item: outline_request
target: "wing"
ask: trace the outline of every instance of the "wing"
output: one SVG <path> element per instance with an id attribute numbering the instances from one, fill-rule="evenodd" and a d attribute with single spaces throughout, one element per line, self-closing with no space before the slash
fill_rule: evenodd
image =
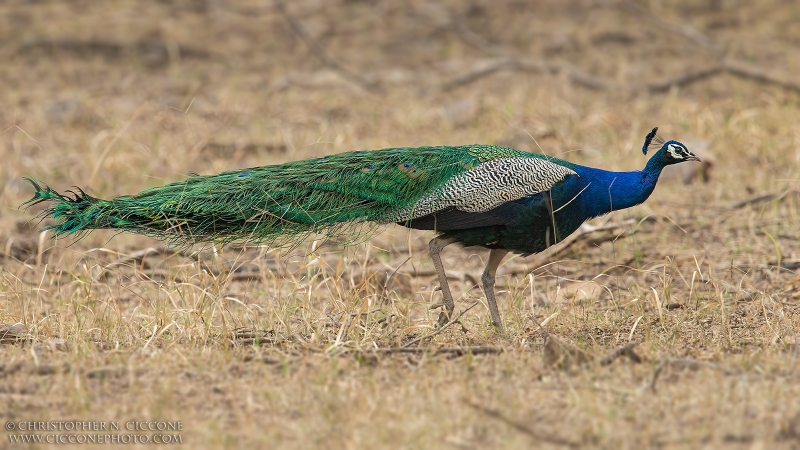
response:
<path id="1" fill-rule="evenodd" d="M 468 171 L 454 176 L 443 185 L 441 189 L 424 197 L 402 215 L 398 222 L 410 222 L 409 226 L 416 228 L 420 226 L 432 227 L 422 229 L 460 229 L 509 223 L 525 204 L 515 202 L 547 191 L 569 176 L 577 176 L 576 172 L 569 168 L 541 158 L 522 157 L 524 158 L 506 158 L 487 161 Z"/>
<path id="2" fill-rule="evenodd" d="M 506 203 L 484 212 L 469 212 L 451 208 L 413 219 L 401 224 L 410 228 L 424 230 L 446 231 L 461 230 L 500 225 L 513 225 L 523 214 L 550 215 L 552 211 L 549 192 L 541 192 L 532 196 Z"/>

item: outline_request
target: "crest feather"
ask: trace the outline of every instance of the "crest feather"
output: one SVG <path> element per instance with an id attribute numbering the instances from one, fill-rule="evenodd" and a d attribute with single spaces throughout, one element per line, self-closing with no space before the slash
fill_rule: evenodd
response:
<path id="1" fill-rule="evenodd" d="M 652 147 L 659 147 L 665 143 L 665 142 L 661 137 L 657 135 L 658 127 L 654 127 L 647 135 L 643 144 L 642 149 L 643 154 L 646 155 L 648 150 Z"/>

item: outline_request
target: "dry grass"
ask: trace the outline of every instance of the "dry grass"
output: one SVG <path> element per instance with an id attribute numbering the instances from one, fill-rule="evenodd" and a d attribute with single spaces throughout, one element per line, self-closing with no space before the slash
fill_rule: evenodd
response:
<path id="1" fill-rule="evenodd" d="M 715 63 L 698 44 L 616 7 L 577 2 L 425 2 L 290 2 L 285 9 L 326 56 L 359 78 L 322 63 L 273 5 L 199 1 L 94 3 L 89 1 L 13 3 L 0 5 L 0 126 L 1 231 L 0 323 L 23 323 L 24 340 L 2 339 L 0 346 L 0 420 L 180 420 L 191 448 L 248 447 L 341 448 L 692 447 L 798 448 L 800 439 L 800 381 L 796 361 L 800 303 L 798 199 L 800 139 L 797 91 L 724 73 L 658 94 L 644 88 Z M 421 343 L 422 353 L 381 352 L 432 333 L 437 313 L 427 307 L 441 299 L 425 248 L 429 235 L 391 227 L 367 243 L 346 250 L 314 242 L 294 250 L 206 248 L 187 254 L 153 251 L 139 258 L 125 258 L 160 243 L 136 236 L 96 232 L 78 241 L 40 239 L 29 220 L 35 212 L 15 209 L 32 194 L 20 177 L 35 176 L 62 190 L 76 183 L 97 197 L 129 193 L 186 176 L 352 150 L 429 144 L 498 143 L 547 152 L 584 164 L 619 170 L 641 168 L 646 160 L 638 151 L 644 134 L 656 124 L 668 138 L 706 143 L 715 163 L 708 182 L 682 183 L 675 174 L 664 178 L 647 204 L 596 221 L 654 217 L 620 240 L 576 245 L 542 268 L 516 256 L 499 269 L 500 306 L 508 332 L 496 333 L 477 284 L 486 251 L 448 249 L 443 253 L 459 311 L 478 301 L 458 324 Z M 793 2 L 649 2 L 649 8 L 674 24 L 688 24 L 711 36 L 728 57 L 783 74 L 798 74 L 799 8 Z M 554 75 L 514 69 L 497 71 L 462 86 L 451 82 L 510 58 L 569 67 Z M 639 365 L 622 356 L 606 365 L 594 361 L 628 342 L 643 360 Z M 493 346 L 499 354 L 447 353 L 443 348 Z M 590 90 L 574 73 L 602 78 L 608 89 Z M 779 195 L 736 209 L 734 203 L 766 192 Z M 545 331 L 565 344 L 545 349 Z"/>

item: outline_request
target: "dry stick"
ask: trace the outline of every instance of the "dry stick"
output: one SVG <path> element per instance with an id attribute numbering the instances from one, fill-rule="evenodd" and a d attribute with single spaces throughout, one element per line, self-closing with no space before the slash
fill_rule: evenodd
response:
<path id="1" fill-rule="evenodd" d="M 108 276 L 112 273 L 108 270 L 115 267 L 125 265 L 132 262 L 142 261 L 149 256 L 154 255 L 167 255 L 165 256 L 179 255 L 199 260 L 197 257 L 187 253 L 188 252 L 173 249 L 163 246 L 157 247 L 149 247 L 129 254 L 112 262 L 107 265 L 102 267 L 102 271 L 98 277 L 102 277 Z"/>
<path id="2" fill-rule="evenodd" d="M 519 72 L 556 74 L 563 73 L 574 83 L 593 90 L 606 90 L 610 86 L 608 82 L 600 78 L 585 73 L 572 66 L 565 63 L 557 63 L 541 62 L 524 59 L 506 59 L 496 62 L 485 67 L 480 67 L 443 84 L 441 88 L 444 91 L 449 91 L 465 85 L 470 84 L 484 77 L 500 72 Z"/>
<path id="3" fill-rule="evenodd" d="M 448 354 L 456 356 L 460 356 L 466 354 L 471 354 L 475 355 L 482 354 L 495 354 L 504 352 L 502 348 L 491 346 L 459 346 L 455 347 L 444 347 L 433 350 L 423 347 L 401 347 L 379 348 L 371 348 L 364 350 L 359 350 L 355 349 L 351 352 L 362 352 L 386 354 L 400 353 L 405 354 L 418 354 L 430 352 L 435 355 L 444 354 Z"/>
<path id="4" fill-rule="evenodd" d="M 747 199 L 734 203 L 728 208 L 732 209 L 740 209 L 744 207 L 752 204 L 759 203 L 772 200 L 778 195 L 771 193 L 769 194 L 762 194 L 756 195 Z"/>
<path id="5" fill-rule="evenodd" d="M 669 22 L 654 14 L 645 8 L 635 3 L 625 0 L 621 0 L 616 4 L 627 12 L 638 17 L 647 19 L 666 31 L 673 33 L 677 32 L 685 38 L 702 48 L 717 58 L 721 58 L 723 53 L 714 42 L 714 41 L 694 28 L 687 24 Z"/>
<path id="6" fill-rule="evenodd" d="M 800 82 L 795 81 L 784 75 L 764 71 L 752 65 L 726 58 L 723 52 L 711 38 L 686 23 L 675 23 L 667 21 L 644 8 L 630 1 L 622 0 L 617 3 L 621 8 L 635 16 L 649 20 L 663 29 L 672 33 L 676 31 L 685 38 L 717 58 L 720 64 L 720 68 L 732 75 L 768 84 L 774 84 L 784 88 L 800 92 Z M 721 73 L 721 70 L 706 75 L 700 79 Z"/>
<path id="7" fill-rule="evenodd" d="M 419 337 L 412 340 L 400 347 L 402 348 L 406 348 L 419 342 L 425 339 L 433 337 L 437 335 L 442 332 L 450 326 L 456 323 L 459 323 L 461 317 L 467 312 L 479 303 L 477 301 L 465 309 L 460 312 L 457 316 L 448 322 L 438 329 L 424 336 Z"/>
<path id="8" fill-rule="evenodd" d="M 768 84 L 774 84 L 784 88 L 800 92 L 800 82 L 792 80 L 782 74 L 766 72 L 748 64 L 733 60 L 727 59 L 722 61 L 722 65 L 727 72 L 733 75 L 757 81 Z"/>
<path id="9" fill-rule="evenodd" d="M 458 347 L 446 347 L 437 349 L 434 353 L 434 355 L 445 354 L 450 354 L 454 356 L 461 356 L 467 354 L 477 355 L 482 354 L 496 354 L 504 352 L 502 348 L 491 346 L 462 346 Z M 411 350 L 407 348 L 406 350 Z"/>
<path id="10" fill-rule="evenodd" d="M 466 74 L 453 79 L 443 84 L 441 88 L 444 91 L 449 91 L 477 81 L 482 78 L 501 72 L 547 73 L 552 74 L 566 73 L 569 80 L 577 85 L 599 91 L 612 89 L 625 90 L 625 88 L 598 77 L 583 72 L 573 66 L 563 63 L 538 62 L 524 59 L 506 59 L 487 65 L 483 63 Z M 661 93 L 669 91 L 673 87 L 683 87 L 688 85 L 722 73 L 725 65 L 718 65 L 713 67 L 688 72 L 669 80 L 648 84 L 643 90 L 655 93 Z M 632 91 L 639 90 L 635 87 Z"/>
<path id="11" fill-rule="evenodd" d="M 120 265 L 124 265 L 128 263 L 140 261 L 151 255 L 172 255 L 180 253 L 162 246 L 160 247 L 150 247 L 136 251 L 114 261 L 105 266 L 104 269 L 108 269 Z"/>
<path id="12" fill-rule="evenodd" d="M 388 286 L 390 282 L 400 268 L 408 262 L 412 258 L 409 256 L 394 270 L 386 280 L 383 286 L 383 289 L 381 295 L 381 304 L 385 302 L 387 297 Z"/>
<path id="13" fill-rule="evenodd" d="M 610 85 L 608 81 L 585 73 L 565 62 L 542 62 L 534 61 L 511 54 L 504 49 L 493 46 L 479 34 L 473 31 L 466 25 L 466 21 L 451 17 L 449 21 L 449 26 L 462 41 L 472 47 L 496 57 L 502 57 L 506 59 L 487 67 L 480 69 L 444 84 L 442 90 L 447 91 L 473 82 L 483 77 L 502 71 L 516 71 L 557 74 L 565 73 L 571 82 L 593 90 L 607 90 Z"/>
<path id="14" fill-rule="evenodd" d="M 642 362 L 642 358 L 638 354 L 634 352 L 633 347 L 637 344 L 633 343 L 628 343 L 628 344 L 615 348 L 610 351 L 602 358 L 598 361 L 600 365 L 608 365 L 621 356 L 625 356 L 629 358 L 632 362 L 637 364 Z"/>
<path id="15" fill-rule="evenodd" d="M 775 193 L 761 194 L 756 195 L 744 200 L 734 203 L 729 206 L 730 209 L 740 209 L 748 205 L 770 201 L 779 201 L 788 195 L 793 193 L 797 193 L 798 191 L 790 188 L 779 194 Z"/>
<path id="16" fill-rule="evenodd" d="M 781 260 L 779 265 L 777 261 L 773 262 L 771 261 L 766 264 L 758 265 L 757 267 L 766 269 L 768 270 L 773 267 L 778 267 L 781 269 L 792 271 L 800 269 L 800 261 L 789 261 Z M 791 306 L 798 306 L 796 305 L 792 305 L 788 303 L 783 303 Z"/>
<path id="17" fill-rule="evenodd" d="M 326 52 L 298 21 L 288 13 L 282 1 L 277 1 L 275 5 L 276 10 L 282 15 L 296 35 L 304 42 L 312 53 L 324 64 L 337 72 L 348 80 L 356 84 L 363 89 L 369 92 L 378 94 L 384 92 L 376 82 L 368 80 L 347 68 L 329 56 Z"/>
<path id="18" fill-rule="evenodd" d="M 723 71 L 723 67 L 719 65 L 690 72 L 670 80 L 658 83 L 654 83 L 648 84 L 647 89 L 649 92 L 656 93 L 660 93 L 667 92 L 674 87 L 683 87 L 692 83 L 706 79 L 719 74 Z"/>
<path id="19" fill-rule="evenodd" d="M 574 448 L 578 448 L 580 444 L 576 442 L 556 436 L 536 432 L 526 425 L 513 420 L 506 417 L 496 410 L 488 408 L 465 399 L 464 403 L 476 410 L 490 417 L 497 419 L 506 424 L 536 440 L 548 442 L 552 444 Z"/>
<path id="20" fill-rule="evenodd" d="M 712 39 L 689 25 L 671 23 L 660 18 L 637 4 L 623 0 L 617 3 L 625 10 L 634 15 L 651 21 L 668 31 L 673 32 L 677 30 L 679 34 L 715 57 L 718 61 L 718 65 L 704 69 L 689 72 L 667 81 L 648 84 L 644 89 L 650 92 L 659 93 L 668 91 L 673 87 L 682 87 L 726 72 L 736 76 L 782 87 L 800 92 L 800 82 L 795 81 L 784 75 L 764 71 L 754 66 L 738 61 L 724 58 L 724 54 Z M 506 71 L 511 72 L 546 73 L 554 74 L 565 73 L 572 83 L 594 90 L 625 89 L 599 77 L 587 74 L 566 63 L 541 62 L 505 55 L 503 51 L 487 44 L 483 38 L 470 30 L 460 21 L 451 21 L 456 34 L 467 44 L 495 56 L 505 56 L 505 58 L 487 66 L 483 64 L 464 75 L 458 77 L 443 84 L 441 90 L 448 91 L 461 87 L 493 74 Z"/>
<path id="21" fill-rule="evenodd" d="M 650 390 L 654 392 L 656 391 L 656 383 L 661 373 L 665 367 L 669 365 L 680 366 L 695 368 L 699 368 L 704 367 L 716 370 L 726 375 L 738 375 L 740 372 L 730 370 L 722 367 L 716 364 L 705 361 L 700 361 L 691 359 L 677 358 L 667 358 L 662 360 L 655 370 L 651 382 L 641 390 Z"/>

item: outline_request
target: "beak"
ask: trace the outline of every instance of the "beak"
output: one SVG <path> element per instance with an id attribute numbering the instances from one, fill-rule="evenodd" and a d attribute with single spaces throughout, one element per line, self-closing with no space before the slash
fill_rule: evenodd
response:
<path id="1" fill-rule="evenodd" d="M 694 161 L 701 162 L 701 161 L 698 157 L 693 154 L 691 154 L 687 161 Z"/>

